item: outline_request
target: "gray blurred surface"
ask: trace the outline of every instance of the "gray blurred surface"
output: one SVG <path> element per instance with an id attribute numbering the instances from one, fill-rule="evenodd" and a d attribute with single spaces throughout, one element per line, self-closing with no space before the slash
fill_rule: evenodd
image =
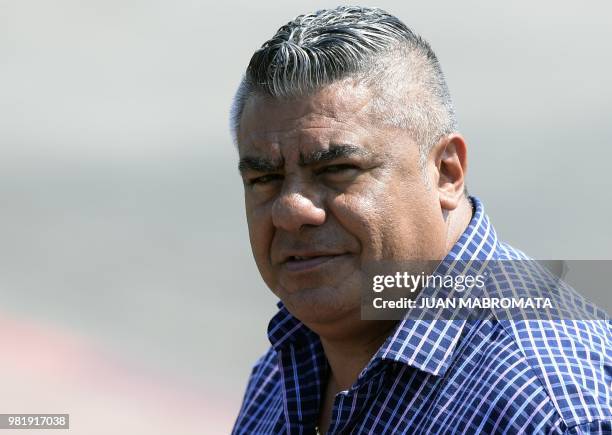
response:
<path id="1" fill-rule="evenodd" d="M 0 0 L 0 292 L 3 310 L 36 322 L 60 326 L 110 347 L 144 365 L 179 375 L 213 395 L 222 390 L 237 409 L 251 364 L 266 347 L 266 324 L 275 310 L 274 299 L 261 280 L 250 254 L 235 154 L 227 129 L 227 115 L 232 94 L 252 52 L 293 16 L 337 3 L 256 2 L 56 1 Z M 501 237 L 538 259 L 612 259 L 610 183 L 612 96 L 609 17 L 611 8 L 606 2 L 427 2 L 380 1 L 377 5 L 394 13 L 430 41 L 441 61 L 469 147 L 468 187 L 482 199 Z"/>

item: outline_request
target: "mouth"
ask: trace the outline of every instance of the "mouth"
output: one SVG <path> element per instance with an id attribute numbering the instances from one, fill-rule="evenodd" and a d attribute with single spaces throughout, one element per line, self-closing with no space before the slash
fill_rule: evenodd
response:
<path id="1" fill-rule="evenodd" d="M 303 256 L 295 255 L 290 256 L 281 264 L 288 272 L 300 272 L 311 271 L 323 266 L 340 258 L 345 258 L 348 254 L 324 254 L 320 255 L 301 255 Z"/>

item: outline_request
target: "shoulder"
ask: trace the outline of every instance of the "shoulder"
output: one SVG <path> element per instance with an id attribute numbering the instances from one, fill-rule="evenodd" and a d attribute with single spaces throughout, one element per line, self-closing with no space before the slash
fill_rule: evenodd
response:
<path id="1" fill-rule="evenodd" d="M 256 361 L 252 369 L 240 411 L 234 426 L 233 433 L 273 432 L 268 426 L 273 427 L 282 411 L 282 404 L 281 377 L 277 361 L 277 353 L 273 348 L 269 348 L 267 352 Z"/>
<path id="2" fill-rule="evenodd" d="M 513 318 L 499 321 L 499 325 L 520 355 L 529 370 L 529 374 L 535 377 L 558 414 L 558 425 L 561 432 L 580 433 L 570 431 L 571 427 L 588 433 L 589 425 L 596 427 L 602 422 L 612 422 L 612 409 L 610 405 L 610 386 L 612 382 L 612 326 L 606 314 L 544 266 L 506 243 L 498 242 L 498 274 L 495 278 L 497 289 L 501 296 L 520 295 L 551 298 L 554 312 L 547 315 L 536 310 L 528 314 L 522 313 L 524 319 Z"/>
<path id="3" fill-rule="evenodd" d="M 271 346 L 262 356 L 258 358 L 253 366 L 249 380 L 249 387 L 261 385 L 262 382 L 272 377 L 279 372 L 277 361 L 277 353 Z M 250 393 L 248 388 L 246 394 Z"/>
<path id="4" fill-rule="evenodd" d="M 491 434 L 504 427 L 518 433 L 595 433 L 597 428 L 609 426 L 612 419 L 609 397 L 610 374 L 611 366 L 605 352 L 595 348 L 584 349 L 568 326 L 512 321 L 500 321 L 490 318 L 481 322 L 467 323 L 465 330 L 465 340 L 461 340 L 457 349 L 457 357 L 445 377 L 454 391 L 452 398 L 462 398 L 452 411 L 460 416 L 456 418 L 457 425 L 474 428 Z M 561 343 L 551 338 L 551 328 L 560 328 Z M 594 325 L 577 325 L 576 328 L 588 328 Z M 590 333 L 598 334 L 595 327 Z"/>
<path id="5" fill-rule="evenodd" d="M 273 348 L 269 348 L 267 352 L 260 357 L 255 363 L 251 371 L 244 398 L 243 405 L 250 405 L 254 402 L 265 400 L 268 395 L 275 393 L 280 386 L 280 374 L 277 362 L 277 353 Z"/>
<path id="6" fill-rule="evenodd" d="M 567 428 L 586 424 L 596 421 L 612 421 L 612 411 L 610 407 L 610 390 L 612 365 L 610 359 L 611 339 L 609 323 L 604 321 L 586 321 L 574 320 L 540 321 L 531 320 L 521 321 L 505 320 L 500 323 L 519 351 L 530 373 L 538 382 L 556 410 L 563 424 Z"/>

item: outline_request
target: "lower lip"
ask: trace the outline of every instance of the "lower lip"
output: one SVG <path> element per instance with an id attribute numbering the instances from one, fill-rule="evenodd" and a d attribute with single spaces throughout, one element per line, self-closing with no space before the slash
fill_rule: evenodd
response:
<path id="1" fill-rule="evenodd" d="M 329 256 L 322 256 L 314 257 L 310 259 L 297 261 L 286 261 L 283 265 L 286 270 L 292 272 L 297 272 L 310 271 L 315 269 L 332 261 L 341 258 L 343 258 L 347 255 L 333 255 Z"/>

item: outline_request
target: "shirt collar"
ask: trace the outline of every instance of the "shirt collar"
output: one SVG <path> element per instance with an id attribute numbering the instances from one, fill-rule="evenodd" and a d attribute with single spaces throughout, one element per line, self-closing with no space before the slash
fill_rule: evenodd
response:
<path id="1" fill-rule="evenodd" d="M 388 360 L 403 363 L 434 375 L 443 375 L 450 364 L 452 353 L 456 346 L 465 324 L 465 320 L 423 320 L 404 318 L 374 356 L 372 360 Z M 481 201 L 475 197 L 470 197 L 473 210 L 473 216 L 467 228 L 437 268 L 438 273 L 449 275 L 473 273 L 473 268 L 482 263 L 472 260 L 487 260 L 496 258 L 497 236 L 485 212 Z M 289 343 L 318 340 L 318 336 L 292 315 L 279 300 L 278 305 L 279 311 L 271 320 L 268 326 L 268 337 L 273 347 L 278 351 Z"/>
<path id="2" fill-rule="evenodd" d="M 269 323 L 268 328 L 268 338 L 273 348 L 278 351 L 290 343 L 302 342 L 306 340 L 310 341 L 319 339 L 318 336 L 290 313 L 280 300 L 277 304 L 279 311 L 273 317 Z"/>

